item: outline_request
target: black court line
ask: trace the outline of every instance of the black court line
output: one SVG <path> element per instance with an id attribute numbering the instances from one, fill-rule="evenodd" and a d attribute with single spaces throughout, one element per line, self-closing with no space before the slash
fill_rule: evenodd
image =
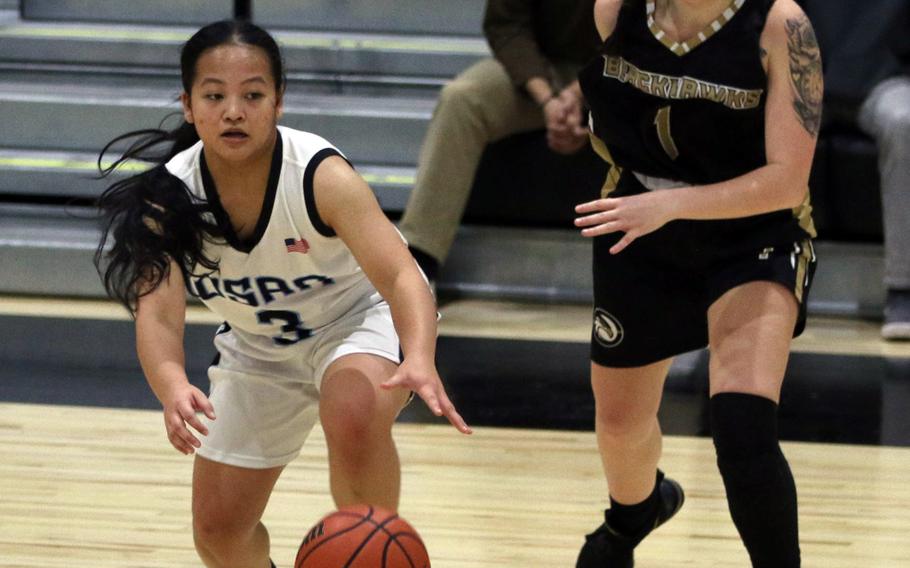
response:
<path id="1" fill-rule="evenodd" d="M 443 337 L 439 340 L 437 364 L 451 397 L 470 425 L 575 430 L 593 430 L 594 404 L 589 388 L 587 345 L 574 343 L 475 338 Z M 152 409 L 160 408 L 142 377 L 135 355 L 132 323 L 125 321 L 112 321 L 0 316 L 0 401 Z M 780 430 L 782 439 L 835 443 L 910 446 L 910 358 L 793 353 L 784 386 L 780 414 Z M 678 357 L 668 379 L 660 415 L 665 434 L 707 436 L 707 353 L 701 352 Z M 189 324 L 186 335 L 188 371 L 194 383 L 207 390 L 206 368 L 214 353 L 211 341 L 215 326 Z M 418 399 L 406 408 L 399 420 L 407 422 L 439 422 Z"/>

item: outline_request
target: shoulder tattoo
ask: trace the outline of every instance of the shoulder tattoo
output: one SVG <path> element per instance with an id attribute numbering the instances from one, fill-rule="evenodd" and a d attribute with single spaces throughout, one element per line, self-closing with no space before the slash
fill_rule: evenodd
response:
<path id="1" fill-rule="evenodd" d="M 800 121 L 808 133 L 813 136 L 818 135 L 821 119 L 823 88 L 822 64 L 819 47 L 811 24 L 805 14 L 799 17 L 787 19 L 786 24 L 790 75 L 794 90 L 793 107 Z"/>

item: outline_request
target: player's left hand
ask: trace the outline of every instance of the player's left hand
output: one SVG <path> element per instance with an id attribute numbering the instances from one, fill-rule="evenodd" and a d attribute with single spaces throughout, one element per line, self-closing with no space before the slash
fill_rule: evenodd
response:
<path id="1" fill-rule="evenodd" d="M 445 416 L 454 427 L 464 434 L 469 434 L 473 432 L 457 411 L 447 395 L 437 371 L 433 365 L 421 365 L 405 358 L 394 375 L 380 385 L 383 389 L 405 388 L 414 392 L 421 398 L 436 416 Z"/>
<path id="2" fill-rule="evenodd" d="M 580 233 L 586 237 L 595 237 L 619 231 L 624 233 L 623 237 L 609 249 L 611 254 L 616 254 L 622 251 L 637 238 L 655 231 L 673 219 L 672 208 L 672 190 L 658 190 L 630 196 L 614 198 L 604 198 L 577 205 L 574 211 L 581 216 L 575 219 L 575 226 L 584 228 Z"/>

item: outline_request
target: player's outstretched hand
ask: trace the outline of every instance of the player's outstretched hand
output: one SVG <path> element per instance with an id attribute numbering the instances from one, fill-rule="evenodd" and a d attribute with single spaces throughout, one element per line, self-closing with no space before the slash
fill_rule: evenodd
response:
<path id="1" fill-rule="evenodd" d="M 208 430 L 196 413 L 201 412 L 211 420 L 215 419 L 213 406 L 203 392 L 191 384 L 188 383 L 174 390 L 163 404 L 164 408 L 164 420 L 169 441 L 177 450 L 186 455 L 193 454 L 196 448 L 201 447 L 201 443 L 188 427 L 189 425 L 200 434 L 204 436 L 208 434 Z"/>
<path id="2" fill-rule="evenodd" d="M 457 411 L 445 392 L 442 382 L 436 370 L 432 365 L 424 366 L 409 363 L 406 358 L 399 367 L 396 373 L 380 386 L 385 389 L 405 388 L 414 392 L 421 398 L 436 416 L 445 416 L 454 427 L 464 434 L 469 434 L 473 432 Z"/>

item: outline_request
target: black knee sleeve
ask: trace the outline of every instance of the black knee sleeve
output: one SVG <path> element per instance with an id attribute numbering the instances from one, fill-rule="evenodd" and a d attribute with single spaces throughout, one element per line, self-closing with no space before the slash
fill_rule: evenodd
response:
<path id="1" fill-rule="evenodd" d="M 777 406 L 773 401 L 759 396 L 737 393 L 722 393 L 710 398 L 711 426 L 719 469 L 724 482 L 731 515 L 756 568 L 791 568 L 800 566 L 796 489 L 789 466 L 779 447 L 777 432 Z"/>

